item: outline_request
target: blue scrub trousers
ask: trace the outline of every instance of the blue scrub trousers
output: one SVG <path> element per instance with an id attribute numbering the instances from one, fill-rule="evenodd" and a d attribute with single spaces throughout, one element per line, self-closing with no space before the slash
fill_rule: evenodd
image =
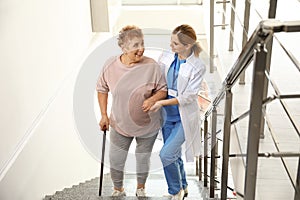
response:
<path id="1" fill-rule="evenodd" d="M 181 146 L 184 143 L 185 139 L 184 133 L 181 121 L 173 122 L 166 121 L 162 129 L 164 144 L 160 152 L 160 157 L 164 168 L 164 172 L 168 186 L 168 192 L 173 195 L 177 194 L 181 189 L 185 189 L 187 186 L 186 175 L 182 158 L 181 157 L 182 153 Z"/>

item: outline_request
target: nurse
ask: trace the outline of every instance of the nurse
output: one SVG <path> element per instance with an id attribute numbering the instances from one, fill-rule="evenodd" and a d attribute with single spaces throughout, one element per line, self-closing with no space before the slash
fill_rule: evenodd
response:
<path id="1" fill-rule="evenodd" d="M 168 187 L 168 193 L 172 196 L 172 200 L 180 200 L 188 194 L 187 186 L 186 175 L 182 158 L 182 145 L 185 141 L 185 153 L 187 161 L 194 161 L 194 156 L 199 156 L 201 143 L 200 132 L 201 123 L 199 106 L 197 101 L 200 88 L 206 69 L 206 67 L 199 57 L 201 51 L 201 47 L 197 41 L 197 37 L 193 28 L 186 23 L 175 28 L 172 33 L 170 45 L 172 52 L 164 52 L 160 57 L 158 62 L 162 68 L 162 70 L 167 81 L 168 95 L 166 99 L 157 101 L 149 110 L 156 112 L 162 107 L 165 109 L 166 117 L 164 125 L 162 129 L 164 144 L 160 152 L 160 157 L 164 168 L 164 172 Z"/>

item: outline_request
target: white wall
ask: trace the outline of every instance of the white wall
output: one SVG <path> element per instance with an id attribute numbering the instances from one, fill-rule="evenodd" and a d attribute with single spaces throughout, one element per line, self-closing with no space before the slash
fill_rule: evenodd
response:
<path id="1" fill-rule="evenodd" d="M 138 26 L 143 29 L 153 29 L 151 28 L 158 29 L 167 30 L 171 31 L 177 26 L 183 24 L 189 24 L 195 29 L 196 33 L 201 35 L 206 34 L 203 24 L 203 13 L 202 6 L 123 6 L 121 10 L 121 17 L 119 17 L 115 25 L 112 30 L 113 32 L 118 33 L 123 26 L 133 24 Z M 171 34 L 168 31 L 164 33 Z"/>
<path id="2" fill-rule="evenodd" d="M 1 126 L 0 137 L 0 200 L 7 200 L 22 199 L 27 200 L 41 199 L 46 195 L 98 175 L 98 164 L 85 150 L 81 144 L 74 127 L 72 105 L 72 91 L 76 69 L 93 36 L 91 29 L 89 1 L 73 0 L 53 0 L 49 1 L 29 0 L 25 1 L 17 0 L 0 0 L 0 89 L 1 93 L 0 104 L 0 122 Z"/>

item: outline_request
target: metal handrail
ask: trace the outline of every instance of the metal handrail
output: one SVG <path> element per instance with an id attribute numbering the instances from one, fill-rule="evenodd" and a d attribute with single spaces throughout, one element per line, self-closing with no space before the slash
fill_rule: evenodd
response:
<path id="1" fill-rule="evenodd" d="M 239 56 L 222 84 L 222 89 L 221 87 L 220 91 L 213 101 L 212 106 L 217 106 L 224 97 L 225 92 L 226 90 L 231 88 L 232 86 L 237 80 L 239 76 L 248 66 L 252 60 L 253 58 L 254 52 L 253 50 L 257 44 L 258 41 L 261 40 L 262 26 L 263 21 L 262 21 L 255 30 L 243 49 L 242 50 Z M 207 117 L 211 114 L 213 108 L 211 107 L 210 107 L 205 114 L 206 118 Z"/>
<path id="2" fill-rule="evenodd" d="M 249 65 L 253 59 L 255 54 L 259 54 L 260 51 L 263 52 L 265 51 L 264 47 L 273 36 L 274 33 L 281 32 L 300 32 L 300 21 L 293 21 L 283 22 L 276 20 L 265 20 L 260 22 L 248 41 L 244 46 L 239 56 L 231 69 L 222 84 L 222 86 L 219 92 L 212 102 L 211 106 L 205 113 L 205 122 L 212 113 L 213 115 L 213 121 L 217 121 L 214 118 L 216 108 L 224 97 L 230 95 L 231 89 L 241 75 L 246 69 Z M 253 171 L 253 168 L 257 162 L 257 156 L 265 155 L 266 157 L 270 156 L 279 157 L 295 156 L 299 156 L 299 153 L 294 152 L 278 153 L 265 153 L 263 154 L 256 152 L 256 159 L 256 163 L 251 166 Z M 264 99 L 261 99 L 261 103 L 259 103 L 261 107 L 275 99 L 288 98 L 299 98 L 299 95 L 279 95 L 281 94 L 275 96 Z M 249 191 L 245 196 L 246 199 L 250 199 L 254 196 L 255 192 L 251 191 L 253 188 L 247 190 Z M 255 186 L 256 182 L 252 178 L 245 182 L 251 184 Z M 223 151 L 223 158 L 227 159 L 227 163 L 228 165 L 229 152 L 225 156 Z M 211 163 L 214 164 L 213 160 L 217 157 L 212 154 L 211 157 L 212 160 Z M 266 59 L 266 52 L 261 55 L 263 59 Z M 292 62 L 298 67 L 296 58 Z M 248 111 L 242 115 L 245 116 L 251 113 Z M 255 139 L 251 138 L 252 142 L 256 143 Z M 211 170 L 211 176 L 214 176 L 213 170 Z M 264 70 L 264 66 L 261 68 L 260 66 L 260 70 Z M 212 135 L 212 143 L 214 142 L 214 138 Z M 254 64 L 257 66 L 260 63 L 258 62 Z M 226 179 L 226 187 L 228 187 L 227 184 L 227 176 Z M 258 129 L 253 127 L 252 126 L 253 130 Z M 261 65 L 263 65 L 266 63 L 262 62 Z M 211 169 L 215 167 L 216 166 L 211 166 Z M 226 125 L 224 123 L 224 130 Z M 251 157 L 250 160 L 255 158 Z M 260 79 L 262 81 L 262 75 Z M 248 161 L 248 155 L 247 157 L 247 163 Z M 212 183 L 210 187 L 213 187 Z M 249 152 L 254 153 L 255 151 Z M 253 126 L 253 122 L 249 121 L 251 122 Z M 256 169 L 255 170 L 254 169 L 256 175 Z M 295 187 L 296 191 L 298 189 Z M 225 139 L 225 133 L 224 136 Z"/>
<path id="3" fill-rule="evenodd" d="M 242 50 L 239 56 L 223 82 L 220 91 L 212 102 L 212 106 L 217 106 L 224 97 L 224 94 L 227 89 L 231 89 L 234 84 L 237 80 L 240 75 L 248 66 L 253 59 L 254 51 L 255 47 L 259 41 L 264 40 L 264 42 L 267 42 L 267 37 L 271 34 L 278 32 L 299 32 L 300 30 L 299 25 L 300 21 L 281 22 L 277 20 L 265 20 L 261 21 L 255 30 Z M 206 117 L 210 115 L 212 111 L 213 107 L 210 107 L 205 114 Z"/>

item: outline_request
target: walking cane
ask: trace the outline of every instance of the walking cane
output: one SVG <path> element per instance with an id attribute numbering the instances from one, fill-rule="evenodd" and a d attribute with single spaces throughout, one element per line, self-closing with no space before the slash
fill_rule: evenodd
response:
<path id="1" fill-rule="evenodd" d="M 103 132 L 102 152 L 101 157 L 102 157 L 101 160 L 100 178 L 99 192 L 99 196 L 103 195 L 102 194 L 102 188 L 103 176 L 104 160 L 105 152 L 106 136 L 106 128 Z"/>

